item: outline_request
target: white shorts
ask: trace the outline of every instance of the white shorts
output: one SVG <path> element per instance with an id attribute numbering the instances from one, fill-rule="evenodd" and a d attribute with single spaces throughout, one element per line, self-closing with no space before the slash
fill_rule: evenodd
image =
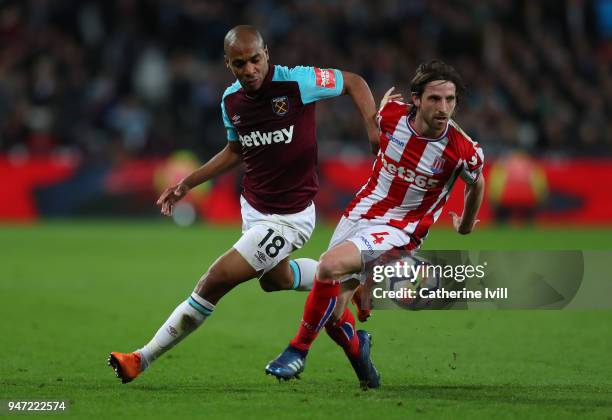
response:
<path id="1" fill-rule="evenodd" d="M 366 280 L 363 270 L 366 263 L 375 258 L 381 255 L 382 252 L 396 248 L 405 247 L 410 248 L 412 239 L 407 233 L 400 229 L 384 224 L 374 224 L 371 220 L 361 219 L 354 221 L 343 216 L 340 220 L 335 230 L 330 242 L 329 249 L 343 242 L 348 241 L 354 243 L 361 253 L 362 259 L 362 272 L 349 275 L 340 280 L 345 281 L 351 278 L 357 278 L 362 284 Z"/>
<path id="2" fill-rule="evenodd" d="M 235 243 L 234 247 L 261 276 L 273 268 L 293 251 L 302 247 L 311 236 L 315 225 L 315 206 L 312 204 L 299 213 L 283 215 L 273 214 L 264 214 L 255 209 L 241 196 L 240 200 L 243 224 L 241 238 Z"/>

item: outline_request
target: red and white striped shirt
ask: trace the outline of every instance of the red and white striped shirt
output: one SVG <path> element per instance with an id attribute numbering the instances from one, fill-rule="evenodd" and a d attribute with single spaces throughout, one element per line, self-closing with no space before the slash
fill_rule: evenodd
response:
<path id="1" fill-rule="evenodd" d="M 484 157 L 481 147 L 469 138 L 454 121 L 450 120 L 443 134 L 438 139 L 431 139 L 419 136 L 409 121 L 406 103 L 391 101 L 378 113 L 377 120 L 381 131 L 379 152 L 374 164 L 371 176 L 344 212 L 344 216 L 352 220 L 369 219 L 374 223 L 385 224 L 404 230 L 420 244 L 431 226 L 440 215 L 456 179 L 460 175 L 465 182 L 471 184 L 477 180 L 482 170 Z"/>

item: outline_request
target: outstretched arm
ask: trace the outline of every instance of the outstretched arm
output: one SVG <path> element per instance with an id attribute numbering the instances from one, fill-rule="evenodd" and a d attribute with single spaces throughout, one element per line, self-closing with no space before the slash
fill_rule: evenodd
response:
<path id="1" fill-rule="evenodd" d="M 236 141 L 229 142 L 224 149 L 199 168 L 194 171 L 178 183 L 164 190 L 157 201 L 157 205 L 161 206 L 161 213 L 167 216 L 171 216 L 175 204 L 187 194 L 190 189 L 215 177 L 222 174 L 235 167 L 242 162 L 241 147 L 240 143 Z"/>
<path id="2" fill-rule="evenodd" d="M 376 154 L 379 148 L 379 130 L 376 121 L 376 108 L 373 96 L 367 82 L 359 75 L 349 72 L 343 71 L 342 74 L 344 82 L 344 87 L 343 94 L 350 95 L 361 115 L 365 124 L 372 152 Z"/>
<path id="3" fill-rule="evenodd" d="M 484 181 L 484 177 L 481 173 L 480 175 L 475 183 L 466 185 L 464 195 L 464 209 L 461 217 L 457 216 L 454 212 L 450 212 L 453 221 L 453 225 L 457 232 L 464 235 L 471 233 L 475 226 L 478 222 L 477 215 L 483 200 L 485 184 Z"/>

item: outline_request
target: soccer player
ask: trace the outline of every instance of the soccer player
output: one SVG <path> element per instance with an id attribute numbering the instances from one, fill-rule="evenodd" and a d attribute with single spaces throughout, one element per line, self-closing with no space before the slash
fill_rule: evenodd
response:
<path id="1" fill-rule="evenodd" d="M 221 102 L 222 118 L 227 131 L 228 144 L 222 151 L 177 184 L 166 189 L 157 201 L 163 215 L 171 215 L 174 206 L 190 189 L 243 163 L 245 168 L 241 201 L 243 224 L 243 234 L 232 248 L 217 259 L 199 281 L 191 295 L 177 307 L 148 344 L 133 353 L 112 352 L 107 360 L 123 383 L 131 382 L 156 359 L 201 325 L 213 312 L 219 300 L 235 286 L 252 278 L 258 278 L 263 289 L 267 291 L 294 289 L 308 290 L 312 287 L 317 261 L 308 259 L 289 260 L 290 253 L 304 245 L 311 235 L 315 224 L 315 210 L 312 200 L 318 189 L 315 114 L 315 101 L 349 94 L 364 120 L 370 142 L 375 145 L 378 135 L 375 103 L 367 83 L 359 75 L 334 69 L 322 69 L 314 67 L 299 67 L 291 68 L 270 64 L 268 50 L 259 32 L 251 26 L 241 25 L 229 31 L 224 40 L 225 64 L 237 80 L 225 90 Z"/>
<path id="2" fill-rule="evenodd" d="M 458 100 L 465 91 L 461 76 L 451 67 L 438 59 L 419 66 L 411 82 L 411 106 L 396 100 L 390 100 L 392 89 L 383 98 L 377 117 L 380 133 L 380 148 L 370 177 L 344 212 L 331 240 L 330 247 L 320 258 L 314 285 L 306 300 L 304 312 L 297 334 L 283 352 L 266 366 L 265 372 L 285 380 L 298 376 L 304 369 L 308 350 L 322 328 L 342 347 L 356 372 L 362 388 L 377 388 L 380 383 L 380 376 L 371 361 L 370 354 L 371 335 L 364 331 L 355 331 L 354 317 L 346 305 L 359 284 L 355 277 L 365 280 L 361 275 L 365 262 L 363 257 L 394 249 L 413 250 L 420 246 L 430 227 L 440 215 L 457 177 L 461 176 L 466 184 L 463 215 L 451 214 L 454 227 L 459 234 L 469 234 L 474 227 L 484 192 L 484 180 L 482 175 L 483 157 L 482 149 L 464 133 L 451 118 Z"/>

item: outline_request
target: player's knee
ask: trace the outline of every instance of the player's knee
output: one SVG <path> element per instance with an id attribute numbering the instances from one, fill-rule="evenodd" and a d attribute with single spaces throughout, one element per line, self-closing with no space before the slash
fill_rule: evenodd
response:
<path id="1" fill-rule="evenodd" d="M 284 290 L 288 290 L 293 288 L 293 274 L 291 270 L 288 266 L 286 271 L 275 269 L 263 275 L 259 280 L 260 285 L 262 289 L 266 292 L 271 292 Z"/>
<path id="2" fill-rule="evenodd" d="M 261 278 L 260 280 L 259 278 L 259 283 L 262 290 L 266 292 L 273 292 L 281 290 L 280 286 L 266 278 Z"/>
<path id="3" fill-rule="evenodd" d="M 320 281 L 331 280 L 335 280 L 342 275 L 342 265 L 340 261 L 336 258 L 327 253 L 321 255 L 317 269 L 317 279 Z"/>
<path id="4" fill-rule="evenodd" d="M 213 266 L 200 278 L 196 287 L 196 291 L 198 294 L 205 289 L 212 290 L 216 289 L 227 283 L 227 277 L 224 271 Z"/>

